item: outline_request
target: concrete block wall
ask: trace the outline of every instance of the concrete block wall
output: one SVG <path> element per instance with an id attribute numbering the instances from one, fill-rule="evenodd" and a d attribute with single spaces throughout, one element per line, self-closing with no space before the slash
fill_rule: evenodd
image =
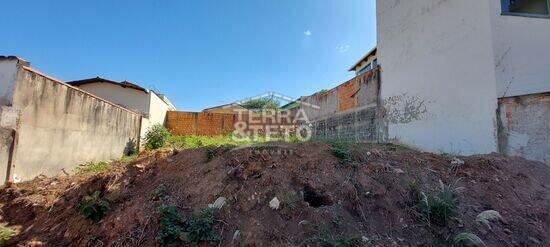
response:
<path id="1" fill-rule="evenodd" d="M 316 93 L 310 96 L 302 97 L 301 101 L 306 102 L 312 105 L 319 106 L 319 110 L 304 104 L 300 106 L 305 111 L 311 123 L 314 137 L 333 139 L 343 139 L 361 141 L 377 142 L 383 139 L 381 135 L 383 112 L 379 109 L 380 69 L 381 68 L 377 67 L 370 71 L 355 77 L 345 82 L 330 90 Z"/>
<path id="2" fill-rule="evenodd" d="M 361 141 L 378 142 L 379 138 L 378 134 L 379 112 L 376 107 L 364 108 L 363 108 L 334 114 L 334 115 L 324 119 L 318 120 L 312 123 L 314 136 L 319 138 L 330 139 L 339 139 Z"/>
<path id="3" fill-rule="evenodd" d="M 516 156 L 521 156 L 529 159 L 541 161 L 550 165 L 550 93 L 533 94 L 514 97 L 508 97 L 499 99 L 498 121 L 499 133 L 498 139 L 499 143 L 499 151 L 507 155 Z"/>
<path id="4" fill-rule="evenodd" d="M 86 162 L 108 160 L 122 157 L 127 149 L 129 143 L 139 141 L 140 115 L 71 86 L 37 71 L 21 60 L 12 58 L 0 57 L 0 68 L 14 68 L 10 70 L 0 70 L 0 82 L 1 88 L 10 88 L 12 92 L 0 92 L 0 95 L 11 95 L 10 99 L 3 102 L 0 123 L 2 123 L 0 149 L 3 155 L 9 148 L 7 144 L 13 140 L 6 138 L 10 129 L 15 131 L 16 144 L 13 149 L 13 158 L 10 168 L 11 172 L 8 178 L 15 182 L 29 180 L 39 175 L 53 176 L 63 172 L 72 172 L 77 165 Z M 7 164 L 2 157 L 0 165 L 0 172 L 7 171 Z"/>

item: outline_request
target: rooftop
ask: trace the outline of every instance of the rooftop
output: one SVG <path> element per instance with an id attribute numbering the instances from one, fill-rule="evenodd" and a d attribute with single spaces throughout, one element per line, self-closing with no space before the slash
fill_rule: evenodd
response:
<path id="1" fill-rule="evenodd" d="M 367 61 L 369 56 L 376 56 L 377 51 L 377 47 L 374 47 L 365 55 L 352 66 L 350 67 L 348 71 L 354 71 L 356 67 L 362 63 L 363 61 Z"/>
<path id="2" fill-rule="evenodd" d="M 69 85 L 76 86 L 93 83 L 108 83 L 120 86 L 126 88 L 130 88 L 142 91 L 146 93 L 148 92 L 146 89 L 136 84 L 126 81 L 118 82 L 106 79 L 99 77 L 94 77 L 96 78 L 92 78 L 74 81 L 67 82 Z"/>

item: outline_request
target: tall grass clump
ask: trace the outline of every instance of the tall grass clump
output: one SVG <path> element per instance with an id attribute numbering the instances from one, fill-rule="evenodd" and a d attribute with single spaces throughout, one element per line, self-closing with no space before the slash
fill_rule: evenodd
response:
<path id="1" fill-rule="evenodd" d="M 159 124 L 155 124 L 148 129 L 143 139 L 145 147 L 148 150 L 155 150 L 160 148 L 164 146 L 169 138 L 170 135 L 168 131 L 163 125 Z"/>
<path id="2" fill-rule="evenodd" d="M 439 181 L 440 186 L 437 192 L 427 194 L 423 192 L 420 193 L 421 198 L 420 198 L 418 207 L 419 211 L 426 221 L 440 226 L 446 226 L 452 216 L 456 215 L 456 211 L 458 204 L 456 193 L 457 188 L 453 188 L 453 187 L 449 185 L 445 185 L 442 181 Z"/>

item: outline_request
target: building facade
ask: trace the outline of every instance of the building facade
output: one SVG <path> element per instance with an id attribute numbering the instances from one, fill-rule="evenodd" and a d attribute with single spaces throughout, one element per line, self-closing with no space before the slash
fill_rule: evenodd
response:
<path id="1" fill-rule="evenodd" d="M 503 0 L 407 0 L 378 0 L 376 4 L 378 49 L 377 56 L 382 69 L 382 78 L 381 92 L 382 104 L 386 111 L 385 124 L 387 140 L 393 140 L 430 151 L 463 154 L 486 153 L 499 151 L 506 154 L 521 156 L 550 163 L 549 125 L 550 117 L 549 93 L 550 89 L 550 27 L 549 4 L 547 0 L 527 0 L 523 1 Z"/>
<path id="2" fill-rule="evenodd" d="M 175 111 L 176 109 L 170 101 L 163 95 L 144 88 L 128 81 L 118 82 L 98 77 L 94 78 L 68 82 L 69 85 L 75 86 L 83 90 L 123 107 L 142 114 L 141 135 L 143 137 L 149 127 L 156 124 L 164 124 L 166 119 L 166 113 L 169 111 Z"/>

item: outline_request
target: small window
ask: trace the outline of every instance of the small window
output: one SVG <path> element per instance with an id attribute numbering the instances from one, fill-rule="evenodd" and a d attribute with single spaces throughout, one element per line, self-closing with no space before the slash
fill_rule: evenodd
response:
<path id="1" fill-rule="evenodd" d="M 550 0 L 502 0 L 502 9 L 503 13 L 512 14 L 516 14 L 514 13 L 521 14 L 541 16 L 550 16 Z"/>
<path id="2" fill-rule="evenodd" d="M 372 63 L 369 63 L 369 64 L 357 72 L 357 75 L 360 75 L 366 72 L 371 70 L 372 68 Z"/>
<path id="3" fill-rule="evenodd" d="M 378 59 L 374 59 L 372 62 L 372 67 L 374 68 L 378 65 L 377 60 Z"/>

